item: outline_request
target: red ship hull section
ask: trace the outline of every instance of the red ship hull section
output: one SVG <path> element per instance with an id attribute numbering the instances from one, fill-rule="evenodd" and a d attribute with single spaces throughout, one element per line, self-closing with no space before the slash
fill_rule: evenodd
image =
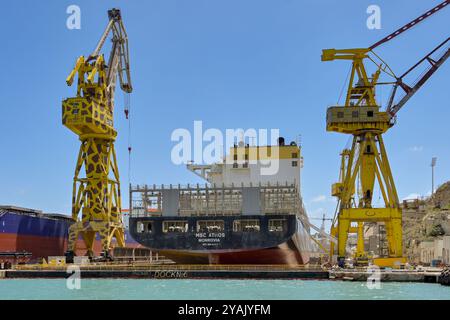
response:
<path id="1" fill-rule="evenodd" d="M 0 236 L 0 252 L 28 252 L 32 254 L 31 259 L 33 262 L 43 258 L 47 259 L 50 256 L 63 256 L 67 250 L 67 239 L 63 238 L 48 237 L 24 235 L 12 234 L 6 234 L 2 233 Z M 77 247 L 76 254 L 82 256 L 86 254 L 86 248 L 83 240 L 79 239 L 77 242 Z M 100 240 L 96 240 L 94 243 L 94 252 L 96 255 L 100 255 L 102 249 Z M 127 247 L 143 247 L 136 243 L 126 243 Z"/>
<path id="2" fill-rule="evenodd" d="M 207 253 L 188 251 L 176 251 L 168 250 L 160 251 L 161 254 L 178 263 L 187 264 L 246 264 L 269 265 L 303 265 L 309 263 L 309 257 L 300 255 L 300 252 L 293 247 L 293 243 L 289 242 L 285 243 L 273 248 L 269 248 L 253 250 L 248 250 L 213 253 Z"/>

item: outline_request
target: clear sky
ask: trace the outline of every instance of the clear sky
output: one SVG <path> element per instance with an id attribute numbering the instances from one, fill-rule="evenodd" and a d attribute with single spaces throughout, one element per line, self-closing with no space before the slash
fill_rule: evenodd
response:
<path id="1" fill-rule="evenodd" d="M 170 153 L 174 143 L 169 139 L 173 130 L 179 128 L 193 129 L 193 120 L 202 120 L 205 128 L 278 128 L 289 141 L 301 133 L 304 161 L 302 175 L 303 195 L 310 217 L 321 217 L 322 211 L 332 217 L 335 204 L 330 195 L 330 185 L 338 179 L 339 152 L 348 142 L 348 136 L 325 132 L 325 114 L 327 106 L 336 103 L 350 66 L 348 61 L 320 62 L 322 48 L 366 47 L 441 1 L 406 0 L 386 1 L 215 0 L 54 1 L 16 0 L 2 3 L 2 18 L 0 24 L 2 35 L 0 91 L 1 101 L 0 147 L 2 152 L 0 171 L 0 203 L 36 208 L 52 212 L 70 213 L 73 172 L 79 145 L 78 138 L 61 124 L 61 99 L 75 95 L 75 87 L 66 87 L 65 80 L 79 54 L 87 55 L 93 50 L 107 22 L 107 8 L 120 7 L 129 37 L 134 92 L 131 97 L 132 118 L 131 137 L 132 145 L 131 182 L 151 184 L 201 182 L 193 174 L 171 162 Z M 437 156 L 436 184 L 450 180 L 449 82 L 450 62 L 446 63 L 410 101 L 399 114 L 397 125 L 384 136 L 400 198 L 415 194 L 424 195 L 431 191 L 430 157 Z M 376 50 L 399 75 L 449 35 L 450 8 L 446 8 L 426 22 Z M 122 94 L 118 93 L 115 121 L 119 134 L 116 146 L 122 179 L 124 203 L 128 202 L 128 126 L 122 111 Z M 66 9 L 71 3 L 81 7 L 81 30 L 66 29 Z M 371 3 L 381 7 L 381 30 L 368 30 L 366 9 Z M 380 91 L 379 98 L 385 101 L 389 90 Z"/>

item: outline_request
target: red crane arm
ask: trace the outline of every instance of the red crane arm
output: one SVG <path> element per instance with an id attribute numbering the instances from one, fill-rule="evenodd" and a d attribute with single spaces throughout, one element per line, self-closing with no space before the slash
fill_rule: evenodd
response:
<path id="1" fill-rule="evenodd" d="M 423 58 L 420 60 L 397 79 L 390 96 L 386 112 L 387 111 L 391 118 L 395 117 L 397 113 L 403 106 L 420 88 L 437 70 L 450 56 L 450 36 L 440 44 Z M 430 64 L 428 67 L 416 81 L 412 88 L 403 82 L 403 78 L 419 66 L 426 61 Z M 404 94 L 402 98 L 394 105 L 394 100 L 398 87 L 402 88 L 404 90 Z M 433 59 L 431 56 L 437 51 L 442 48 L 444 49 L 439 56 Z"/>
<path id="2" fill-rule="evenodd" d="M 392 39 L 416 25 L 440 10 L 449 4 L 450 4 L 450 0 L 446 0 L 415 19 L 405 25 L 369 47 L 372 50 L 382 44 Z"/>

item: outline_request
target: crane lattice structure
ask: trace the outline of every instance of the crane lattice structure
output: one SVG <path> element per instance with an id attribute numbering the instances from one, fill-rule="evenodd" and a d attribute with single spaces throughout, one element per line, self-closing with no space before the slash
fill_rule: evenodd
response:
<path id="1" fill-rule="evenodd" d="M 115 238 L 118 246 L 125 246 L 121 209 L 121 199 L 119 173 L 114 145 L 118 133 L 114 128 L 113 116 L 114 112 L 114 98 L 117 76 L 119 76 L 121 89 L 127 93 L 132 91 L 130 75 L 128 44 L 127 34 L 122 21 L 120 10 L 112 9 L 108 11 L 109 22 L 93 53 L 87 57 L 80 56 L 66 81 L 69 86 L 73 85 L 74 78 L 78 74 L 77 91 L 76 97 L 67 98 L 62 103 L 62 124 L 79 136 L 81 142 L 73 182 L 72 211 L 72 217 L 74 221 L 69 230 L 69 238 L 67 256 L 69 260 L 73 259 L 76 250 L 77 240 L 81 234 L 90 257 L 94 255 L 93 248 L 96 234 L 100 235 L 103 253 L 105 258 L 109 257 L 112 239 Z M 104 57 L 100 52 L 110 33 L 112 34 L 112 48 L 107 64 Z M 82 177 L 83 167 L 85 175 Z"/>
<path id="2" fill-rule="evenodd" d="M 341 153 L 340 181 L 332 185 L 332 195 L 338 197 L 338 207 L 331 229 L 331 235 L 337 238 L 337 252 L 339 265 L 344 265 L 348 233 L 358 233 L 358 247 L 356 251 L 356 259 L 365 257 L 362 238 L 363 226 L 365 222 L 385 223 L 389 255 L 375 262 L 380 266 L 392 266 L 405 262 L 402 243 L 402 214 L 396 189 L 382 135 L 395 124 L 396 114 L 443 63 L 450 56 L 449 37 L 398 78 L 386 63 L 373 52 L 376 47 L 387 42 L 416 25 L 448 5 L 450 0 L 446 0 L 368 48 L 344 49 L 340 50 L 332 49 L 323 50 L 322 61 L 343 60 L 350 60 L 352 64 L 346 97 L 344 105 L 329 107 L 327 111 L 327 131 L 349 134 L 353 136 L 352 146 Z M 388 84 L 394 85 L 385 111 L 382 111 L 375 98 L 375 85 Z M 411 87 L 404 82 L 404 77 L 427 62 L 428 68 Z M 372 202 L 375 179 L 377 180 L 384 203 L 384 207 L 374 209 Z M 365 64 L 367 60 L 372 61 L 377 67 L 375 72 L 369 77 Z M 387 83 L 379 83 L 380 73 L 392 76 L 394 81 Z M 334 243 L 330 245 L 330 258 L 335 252 Z M 400 88 L 404 91 L 401 98 L 396 96 Z M 356 223 L 356 227 L 351 224 Z"/>

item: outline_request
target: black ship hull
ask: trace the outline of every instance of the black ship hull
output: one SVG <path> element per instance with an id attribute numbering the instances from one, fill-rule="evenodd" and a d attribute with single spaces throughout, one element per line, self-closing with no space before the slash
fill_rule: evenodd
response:
<path id="1" fill-rule="evenodd" d="M 310 239 L 300 220 L 294 215 L 277 215 L 216 216 L 166 217 L 130 217 L 130 230 L 134 239 L 142 245 L 159 252 L 168 258 L 178 263 L 189 264 L 286 264 L 290 265 L 305 264 L 309 263 L 309 247 Z M 241 229 L 239 224 L 244 221 L 252 228 Z M 215 223 L 221 225 L 218 227 L 202 228 L 202 226 L 214 225 Z M 279 224 L 274 226 L 274 220 Z"/>

